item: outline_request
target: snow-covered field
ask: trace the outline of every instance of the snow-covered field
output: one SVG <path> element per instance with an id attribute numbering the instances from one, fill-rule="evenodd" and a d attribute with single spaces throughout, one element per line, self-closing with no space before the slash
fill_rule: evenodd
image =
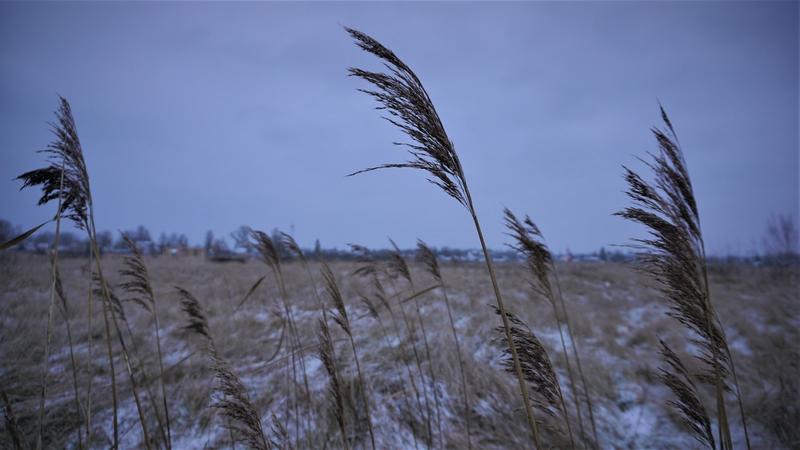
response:
<path id="1" fill-rule="evenodd" d="M 232 448 L 223 417 L 212 407 L 214 380 L 200 340 L 183 328 L 188 323 L 173 286 L 188 288 L 204 306 L 217 347 L 246 388 L 270 435 L 277 420 L 285 427 L 291 446 L 337 449 L 342 443 L 331 406 L 327 373 L 317 357 L 319 308 L 312 284 L 300 263 L 285 263 L 286 282 L 302 352 L 295 362 L 298 371 L 303 361 L 312 399 L 306 401 L 300 376 L 295 384 L 283 334 L 277 289 L 269 276 L 241 308 L 235 308 L 256 281 L 269 270 L 259 262 L 219 264 L 191 257 L 148 257 L 160 319 L 173 448 Z M 701 448 L 667 404 L 671 395 L 658 379 L 658 338 L 666 340 L 684 356 L 691 348 L 681 326 L 666 314 L 667 309 L 651 282 L 627 265 L 595 262 L 558 265 L 559 274 L 592 399 L 600 449 Z M 418 375 L 402 313 L 416 319 L 415 301 L 400 302 L 412 293 L 404 280 L 385 280 L 396 322 L 384 307 L 377 318 L 369 314 L 359 295 L 373 296 L 373 285 L 352 275 L 354 263 L 333 263 L 333 269 L 342 288 L 370 398 L 372 421 L 379 448 L 467 448 L 458 359 L 440 289 L 418 297 L 433 364 L 428 366 L 418 328 L 416 344 L 423 358 L 424 384 Z M 798 382 L 798 309 L 797 272 L 740 266 L 713 266 L 711 271 L 712 295 L 728 336 L 738 371 L 753 448 L 797 448 L 800 444 Z M 529 448 L 531 442 L 515 379 L 502 370 L 491 286 L 484 266 L 478 263 L 444 264 L 443 274 L 462 348 L 469 391 L 470 440 L 474 448 Z M 0 258 L 0 382 L 24 438 L 34 445 L 49 293 L 49 270 L 45 257 L 7 253 Z M 107 448 L 112 430 L 110 383 L 100 304 L 94 299 L 92 359 L 88 347 L 88 267 L 83 259 L 64 259 L 61 270 L 69 305 L 81 403 L 84 409 L 91 366 L 93 447 Z M 76 446 L 77 420 L 64 314 L 58 307 L 55 312 L 45 419 L 45 449 Z M 509 309 L 526 322 L 543 343 L 557 371 L 569 406 L 573 402 L 552 307 L 529 291 L 523 267 L 506 262 L 498 266 L 499 282 Z M 136 361 L 143 362 L 150 386 L 142 394 L 153 440 L 161 444 L 153 407 L 158 400 L 157 363 L 151 316 L 136 304 L 125 303 Z M 356 448 L 370 448 L 352 352 L 344 334 L 333 326 L 337 361 L 348 396 L 345 401 L 349 437 Z M 123 448 L 142 448 L 142 432 L 121 353 L 115 346 L 121 440 Z M 408 371 L 415 375 L 419 398 L 428 397 L 431 412 L 432 442 L 426 442 L 426 408 L 412 396 Z M 736 448 L 742 448 L 744 438 L 735 401 L 729 404 Z M 102 263 L 113 285 L 119 281 L 120 258 L 109 255 Z M 570 448 L 564 431 L 551 430 L 546 433 L 549 448 Z M 411 265 L 417 291 L 434 285 L 421 266 Z M 7 421 L 0 425 L 0 448 L 12 448 Z M 319 294 L 325 298 L 316 264 L 311 264 Z M 578 430 L 578 419 L 571 408 L 571 427 Z M 589 428 L 584 405 L 582 423 Z M 439 400 L 438 416 L 433 399 Z"/>

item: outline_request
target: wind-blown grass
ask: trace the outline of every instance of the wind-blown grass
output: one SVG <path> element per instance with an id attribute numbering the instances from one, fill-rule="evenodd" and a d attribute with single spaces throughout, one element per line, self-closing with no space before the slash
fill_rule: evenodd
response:
<path id="1" fill-rule="evenodd" d="M 336 280 L 335 276 L 328 265 L 322 262 L 322 275 L 325 285 L 326 291 L 335 308 L 332 317 L 333 321 L 344 331 L 350 342 L 356 366 L 359 384 L 363 393 L 362 398 L 367 418 L 367 424 L 372 448 L 375 449 L 376 445 L 373 427 L 373 421 L 371 411 L 369 387 L 365 381 L 354 339 L 351 323 L 345 306 L 343 297 Z"/>
<path id="2" fill-rule="evenodd" d="M 239 442 L 251 448 L 258 450 L 268 450 L 272 448 L 271 442 L 266 436 L 258 413 L 252 403 L 244 385 L 231 369 L 226 361 L 219 353 L 211 333 L 205 313 L 199 301 L 186 289 L 176 287 L 184 311 L 188 317 L 189 322 L 185 328 L 204 338 L 204 350 L 211 362 L 211 368 L 215 375 L 216 384 L 215 389 L 219 396 L 214 403 L 214 407 L 221 412 L 222 416 L 227 419 L 223 422 Z"/>
<path id="3" fill-rule="evenodd" d="M 574 359 L 579 373 L 589 415 L 595 445 L 599 445 L 593 411 L 593 404 L 589 393 L 587 381 L 583 371 L 575 337 L 572 331 L 569 317 L 561 290 L 552 256 L 537 225 L 527 215 L 524 220 L 519 220 L 507 207 L 504 212 L 506 226 L 515 242 L 510 246 L 522 255 L 526 266 L 532 277 L 529 282 L 533 290 L 550 304 L 556 321 L 570 385 L 572 392 L 581 436 L 585 439 L 587 434 L 584 429 L 578 391 L 565 341 L 561 316 L 563 316 L 572 349 Z M 572 440 L 572 433 L 569 418 L 565 416 L 568 431 Z M 558 295 L 554 290 L 550 278 L 551 274 L 555 278 Z M 557 304 L 562 308 L 560 314 Z"/>
<path id="4" fill-rule="evenodd" d="M 403 278 L 408 284 L 411 290 L 411 296 L 414 302 L 414 308 L 419 327 L 422 335 L 425 354 L 428 364 L 434 400 L 434 404 L 436 412 L 436 420 L 440 446 L 443 447 L 443 434 L 441 420 L 441 403 L 439 398 L 437 377 L 431 354 L 430 346 L 425 326 L 417 293 L 410 270 L 397 245 L 390 239 L 392 249 L 389 254 L 389 258 L 387 266 L 390 276 L 399 277 Z"/>
<path id="5" fill-rule="evenodd" d="M 464 360 L 458 335 L 456 329 L 451 306 L 446 287 L 441 274 L 438 261 L 436 255 L 427 245 L 424 241 L 418 239 L 417 250 L 418 258 L 422 261 L 428 271 L 431 275 L 439 284 L 445 304 L 448 316 L 449 324 L 456 347 L 462 391 L 465 425 L 465 432 L 467 439 L 468 448 L 472 448 L 470 422 L 471 410 L 469 398 L 469 391 L 464 368 Z"/>
<path id="6" fill-rule="evenodd" d="M 389 73 L 372 72 L 356 68 L 350 68 L 350 74 L 366 81 L 374 86 L 374 90 L 360 90 L 373 97 L 390 116 L 385 118 L 409 137 L 413 143 L 399 143 L 409 149 L 410 161 L 380 165 L 355 172 L 351 175 L 387 168 L 406 168 L 422 170 L 428 174 L 428 181 L 436 185 L 467 209 L 471 216 L 480 241 L 501 318 L 517 379 L 521 397 L 535 447 L 542 448 L 533 411 L 526 392 L 525 381 L 512 339 L 511 330 L 498 284 L 493 263 L 487 247 L 459 157 L 446 132 L 432 101 L 416 74 L 390 50 L 371 37 L 357 30 L 345 28 L 359 47 L 384 61 Z"/>
<path id="7" fill-rule="evenodd" d="M 167 428 L 163 437 L 168 450 L 172 448 L 172 437 L 167 394 L 164 379 L 164 371 L 158 311 L 149 273 L 143 257 L 136 244 L 126 235 L 121 235 L 131 255 L 124 258 L 124 268 L 119 271 L 124 280 L 120 287 L 133 297 L 127 299 L 138 303 L 153 315 L 153 330 L 155 337 L 159 371 L 158 375 L 161 393 L 161 403 L 163 408 L 165 425 L 161 425 L 161 418 L 157 408 L 154 408 L 156 416 L 159 422 L 160 428 Z"/>
<path id="8" fill-rule="evenodd" d="M 645 163 L 653 172 L 654 180 L 652 184 L 625 166 L 625 178 L 629 186 L 627 193 L 634 205 L 616 214 L 624 218 L 644 225 L 650 232 L 650 238 L 635 240 L 633 247 L 640 251 L 641 269 L 657 281 L 670 306 L 670 314 L 697 336 L 693 340 L 701 349 L 693 355 L 705 365 L 706 371 L 700 375 L 700 379 L 708 381 L 715 387 L 718 441 L 722 449 L 729 449 L 733 447 L 725 402 L 727 386 L 726 379 L 730 371 L 733 376 L 747 447 L 750 448 L 749 434 L 734 365 L 724 332 L 711 300 L 704 242 L 696 199 L 679 141 L 666 112 L 661 108 L 661 116 L 666 126 L 665 131 L 654 127 L 652 131 L 659 145 L 659 153 L 650 155 L 652 162 Z M 679 408 L 681 414 L 686 416 L 687 410 Z M 701 411 L 694 410 L 692 415 L 701 415 Z M 696 422 L 693 418 L 687 417 L 688 422 Z M 673 369 L 677 366 L 669 361 Z M 676 391 L 678 398 L 683 394 Z"/>

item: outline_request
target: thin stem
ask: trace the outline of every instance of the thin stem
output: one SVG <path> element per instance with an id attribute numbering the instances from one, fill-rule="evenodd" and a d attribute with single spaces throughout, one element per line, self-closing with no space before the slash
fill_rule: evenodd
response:
<path id="1" fill-rule="evenodd" d="M 536 449 L 542 449 L 538 428 L 530 402 L 524 378 L 514 342 L 511 336 L 510 325 L 507 317 L 505 308 L 499 288 L 492 260 L 485 242 L 478 218 L 475 211 L 469 190 L 465 189 L 468 205 L 468 209 L 471 215 L 480 241 L 488 271 L 490 276 L 494 293 L 503 324 L 504 331 L 511 354 L 513 363 L 529 426 L 531 430 L 534 444 Z"/>
<path id="2" fill-rule="evenodd" d="M 67 331 L 68 341 L 70 349 L 70 356 L 72 372 L 74 394 L 75 398 L 76 413 L 79 420 L 78 423 L 78 443 L 79 449 L 83 448 L 81 428 L 83 420 L 82 417 L 83 414 L 80 402 L 80 397 L 77 378 L 77 366 L 74 354 L 74 346 L 71 328 L 71 324 L 68 307 L 66 299 L 63 299 L 64 313 L 65 320 Z"/>
<path id="3" fill-rule="evenodd" d="M 579 428 L 582 437 L 585 436 L 578 393 L 576 386 L 575 380 L 570 361 L 569 354 L 566 347 L 565 339 L 562 325 L 554 298 L 552 298 L 552 293 L 549 293 L 550 297 L 546 300 L 551 304 L 559 333 L 560 341 L 565 360 L 571 390 L 573 394 L 573 399 L 576 410 Z M 567 410 L 561 390 L 559 388 L 559 395 L 572 447 L 575 448 L 575 445 Z"/>
<path id="4" fill-rule="evenodd" d="M 53 319 L 55 302 L 56 290 L 59 245 L 62 202 L 63 196 L 64 169 L 65 159 L 62 159 L 60 178 L 58 204 L 56 219 L 56 230 L 54 238 L 54 243 L 51 274 L 52 279 L 50 293 L 50 301 L 48 311 L 48 319 L 46 327 L 45 348 L 44 361 L 42 375 L 42 385 L 40 394 L 36 448 L 38 450 L 42 449 L 42 439 L 44 420 L 44 412 L 47 382 L 47 377 L 49 370 L 49 361 L 52 323 Z"/>
<path id="5" fill-rule="evenodd" d="M 380 327 L 384 341 L 387 346 L 391 347 L 391 341 L 389 337 L 388 332 L 383 322 L 379 316 L 377 316 L 376 319 Z M 412 411 L 411 407 L 411 403 L 409 399 L 410 395 L 409 395 L 405 385 L 401 383 L 401 387 L 403 395 L 403 398 L 406 409 L 409 413 Z M 412 431 L 412 437 L 414 441 L 414 445 L 415 449 L 419 449 L 418 445 L 415 426 L 414 425 L 414 419 L 410 423 Z M 417 396 L 417 400 L 419 403 L 419 399 Z M 419 405 L 419 406 L 421 410 L 421 405 Z"/>
<path id="6" fill-rule="evenodd" d="M 154 301 L 153 307 L 154 323 L 156 339 L 158 360 L 159 364 L 159 375 L 161 391 L 167 431 L 167 440 L 166 445 L 168 450 L 171 450 L 172 446 L 171 435 L 171 428 L 168 405 L 165 385 L 164 376 L 163 358 L 162 354 L 160 336 L 160 329 L 157 311 L 157 307 Z"/>
<path id="7" fill-rule="evenodd" d="M 711 344 L 715 380 L 718 421 L 718 432 L 720 444 L 723 449 L 733 449 L 724 398 L 724 392 L 723 383 L 717 348 L 717 343 L 712 341 Z M 704 286 L 703 296 L 705 317 L 708 336 L 713 340 L 713 325 L 712 318 L 714 314 L 710 299 L 710 293 L 705 256 L 704 244 L 701 237 L 699 242 L 700 250 L 700 262 Z"/>
<path id="8" fill-rule="evenodd" d="M 471 409 L 469 405 L 469 395 L 464 366 L 464 361 L 459 339 L 457 334 L 449 299 L 446 288 L 442 282 L 441 287 L 450 324 L 451 329 L 456 346 L 463 394 L 463 403 L 465 423 L 467 441 L 468 445 L 468 449 L 472 449 L 471 442 L 471 430 L 470 423 Z"/>
<path id="9" fill-rule="evenodd" d="M 416 293 L 413 283 L 409 280 L 414 300 L 416 313 L 422 334 L 426 357 L 428 361 L 432 384 L 434 399 L 434 404 L 436 412 L 437 426 L 437 430 L 439 434 L 439 440 L 440 448 L 444 448 L 443 439 L 443 435 L 441 423 L 441 415 L 436 374 L 431 356 L 430 348 L 424 323 L 421 312 L 421 308 Z"/>
<path id="10" fill-rule="evenodd" d="M 301 346 L 299 335 L 294 318 L 288 303 L 288 295 L 281 270 L 279 268 L 277 271 L 278 282 L 288 317 L 291 335 L 294 335 L 294 348 L 300 348 Z M 305 362 L 305 358 L 300 354 L 299 362 L 302 373 L 306 400 L 306 420 L 307 439 L 310 439 L 310 431 L 311 423 L 310 419 L 311 411 L 310 413 L 311 398 Z M 310 440 L 308 445 L 311 445 Z"/>
<path id="11" fill-rule="evenodd" d="M 551 266 L 555 281 L 560 305 L 563 313 L 565 322 L 570 340 L 578 371 L 583 387 L 584 395 L 586 399 L 589 416 L 592 429 L 595 447 L 600 447 L 600 444 L 596 428 L 596 423 L 593 412 L 593 403 L 590 395 L 587 381 L 582 367 L 580 355 L 566 308 L 565 302 L 558 275 L 554 265 L 551 261 Z"/>
<path id="12" fill-rule="evenodd" d="M 416 336 L 414 330 L 413 324 L 409 319 L 404 307 L 403 302 L 399 302 L 401 315 L 406 327 L 412 345 L 412 349 L 415 361 L 419 374 L 423 397 L 425 405 L 426 415 L 427 441 L 429 449 L 432 445 L 432 429 L 431 420 L 432 412 L 430 406 L 429 400 L 425 386 L 426 382 L 418 350 L 416 344 Z M 390 283 L 394 291 L 398 291 L 397 290 L 390 278 Z"/>
<path id="13" fill-rule="evenodd" d="M 353 352 L 360 384 L 361 384 L 363 393 L 363 401 L 367 415 L 367 423 L 371 441 L 372 449 L 375 450 L 376 447 L 373 429 L 370 404 L 369 389 L 364 379 L 361 369 L 360 363 L 353 336 L 349 333 L 348 334 L 350 339 L 351 347 Z"/>
<path id="14" fill-rule="evenodd" d="M 92 412 L 93 361 L 93 314 L 93 288 L 92 269 L 89 272 L 88 307 L 88 315 L 87 352 L 88 356 L 87 363 L 87 372 L 88 380 L 87 384 L 86 419 L 87 448 L 91 449 L 92 431 L 91 424 Z M 89 254 L 89 267 L 91 268 L 93 261 L 93 254 L 90 249 Z"/>
<path id="15" fill-rule="evenodd" d="M 89 210 L 90 209 L 89 219 L 91 230 L 91 246 L 95 254 L 95 264 L 99 279 L 104 300 L 104 314 L 106 326 L 109 356 L 113 364 L 113 359 L 108 324 L 108 312 L 111 311 L 111 316 L 129 376 L 131 383 L 132 391 L 142 427 L 145 447 L 151 449 L 149 436 L 143 410 L 139 398 L 136 380 L 133 371 L 128 351 L 114 313 L 111 307 L 111 297 L 102 270 L 96 238 L 96 230 L 93 217 L 93 207 L 90 202 Z M 115 410 L 115 447 L 118 447 L 118 421 L 116 407 Z M 112 382 L 115 386 L 115 378 L 112 367 Z"/>

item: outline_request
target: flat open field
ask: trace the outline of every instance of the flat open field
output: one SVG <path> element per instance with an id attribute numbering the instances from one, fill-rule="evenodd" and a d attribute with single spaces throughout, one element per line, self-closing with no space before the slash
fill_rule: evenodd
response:
<path id="1" fill-rule="evenodd" d="M 214 379 L 200 338 L 183 328 L 188 324 L 174 286 L 189 289 L 205 309 L 218 350 L 245 385 L 266 429 L 273 427 L 273 415 L 285 428 L 290 447 L 340 448 L 338 425 L 331 411 L 328 376 L 318 357 L 319 306 L 315 290 L 303 266 L 293 261 L 283 265 L 311 397 L 310 402 L 301 395 L 303 381 L 293 383 L 277 286 L 265 265 L 254 259 L 244 263 L 211 263 L 201 257 L 146 257 L 153 283 L 160 322 L 172 439 L 175 448 L 232 448 L 219 411 L 212 408 Z M 683 356 L 688 348 L 682 326 L 666 315 L 666 305 L 651 281 L 624 263 L 559 263 L 559 276 L 594 406 L 600 448 L 699 448 L 699 444 L 685 431 L 678 415 L 665 403 L 672 397 L 658 378 L 658 338 L 668 341 Z M 784 269 L 728 265 L 710 267 L 711 292 L 735 359 L 754 448 L 800 448 L 798 380 L 798 274 Z M 472 444 L 474 448 L 528 448 L 531 442 L 515 379 L 501 368 L 499 320 L 490 306 L 494 299 L 485 266 L 477 263 L 443 264 L 442 271 L 464 355 L 469 390 Z M 342 289 L 370 399 L 378 448 L 427 448 L 425 411 L 404 403 L 409 387 L 406 364 L 413 366 L 413 354 L 400 313 L 416 318 L 414 301 L 400 302 L 412 293 L 404 279 L 384 280 L 401 333 L 399 339 L 388 311 L 377 304 L 378 318 L 371 314 L 359 295 L 373 296 L 372 283 L 352 275 L 356 263 L 336 262 L 331 265 Z M 0 255 L 0 386 L 7 396 L 23 440 L 34 447 L 50 288 L 50 269 L 45 256 L 8 253 Z M 91 369 L 93 448 L 108 448 L 112 426 L 110 382 L 102 309 L 95 295 L 92 320 L 93 356 L 89 357 L 88 297 L 90 274 L 86 259 L 64 258 L 60 263 L 72 331 L 80 397 L 84 407 Z M 439 420 L 432 420 L 432 447 L 466 448 L 458 359 L 440 289 L 418 296 L 437 383 L 415 381 L 432 404 L 435 395 L 440 402 Z M 44 448 L 75 447 L 77 431 L 71 364 L 64 314 L 59 306 L 55 311 L 47 393 Z M 541 340 L 555 366 L 568 404 L 572 397 L 551 305 L 531 293 L 521 264 L 499 263 L 498 280 L 510 310 L 524 320 Z M 153 439 L 161 444 L 153 406 L 158 401 L 157 362 L 152 316 L 117 288 L 132 335 L 127 342 L 135 364 L 144 363 L 142 395 Z M 349 395 L 345 400 L 354 448 L 370 447 L 365 427 L 353 426 L 364 413 L 353 381 L 356 377 L 351 348 L 340 329 L 331 325 L 341 377 Z M 113 348 L 120 401 L 120 433 L 123 448 L 142 448 L 142 432 L 117 340 Z M 111 255 L 103 258 L 103 271 L 115 287 L 123 258 Z M 728 404 L 736 449 L 744 440 L 735 402 Z M 410 264 L 417 291 L 435 284 L 419 264 Z M 565 433 L 545 431 L 550 448 L 570 447 Z M 12 448 L 8 422 L 1 424 L 0 445 Z M 310 265 L 320 297 L 325 298 L 317 262 Z M 237 305 L 261 276 L 269 275 L 239 309 Z M 578 428 L 573 408 L 572 427 Z M 583 425 L 589 427 L 584 408 Z"/>

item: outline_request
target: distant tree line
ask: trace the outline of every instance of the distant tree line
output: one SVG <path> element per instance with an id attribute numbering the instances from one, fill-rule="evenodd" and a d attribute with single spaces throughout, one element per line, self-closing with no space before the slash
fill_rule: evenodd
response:
<path id="1" fill-rule="evenodd" d="M 798 246 L 798 227 L 790 215 L 776 215 L 769 219 L 763 236 L 761 253 L 749 256 L 708 257 L 710 262 L 726 263 L 736 262 L 760 265 L 785 265 L 800 264 L 800 250 Z M 137 228 L 116 233 L 106 230 L 97 233 L 98 245 L 101 253 L 128 253 L 122 237 L 123 232 L 145 253 L 151 255 L 182 254 L 192 249 L 188 237 L 181 233 L 161 233 L 156 240 L 145 226 L 139 224 Z M 217 237 L 210 229 L 206 234 L 202 250 L 207 257 L 224 259 L 233 255 L 251 257 L 257 253 L 251 242 L 251 227 L 242 225 L 229 234 L 230 243 L 225 236 Z M 601 247 L 598 252 L 573 254 L 568 250 L 561 255 L 554 255 L 558 260 L 571 261 L 629 262 L 635 259 L 635 252 L 623 251 L 624 247 Z M 64 255 L 85 256 L 89 254 L 89 242 L 81 235 L 68 231 L 61 231 L 59 252 Z M 355 260 L 360 257 L 349 248 L 323 248 L 318 238 L 312 248 L 304 249 L 308 256 L 328 260 Z M 53 231 L 41 231 L 16 247 L 16 251 L 46 253 L 52 246 L 55 238 Z M 479 250 L 446 247 L 432 248 L 441 261 L 480 261 L 482 256 Z M 12 224 L 9 220 L 0 219 L 0 242 L 5 242 L 22 233 L 22 228 Z M 506 248 L 491 250 L 492 258 L 498 262 L 519 260 L 518 252 Z M 372 258 L 380 260 L 389 258 L 391 249 L 376 249 L 369 252 Z M 282 242 L 280 230 L 275 227 L 270 234 L 275 243 Z M 278 244 L 282 259 L 291 260 L 293 255 Z M 404 257 L 413 258 L 416 250 L 400 250 Z"/>

